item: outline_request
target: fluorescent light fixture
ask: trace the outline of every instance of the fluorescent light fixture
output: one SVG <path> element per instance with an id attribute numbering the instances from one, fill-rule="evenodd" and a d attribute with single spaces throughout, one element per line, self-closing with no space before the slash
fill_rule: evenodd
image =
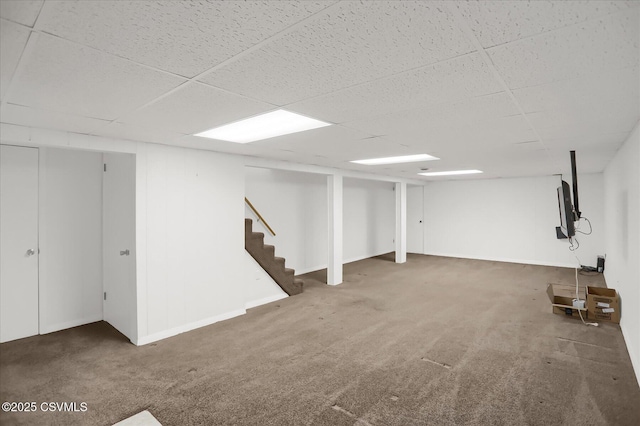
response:
<path id="1" fill-rule="evenodd" d="M 458 175 L 475 174 L 479 173 L 483 173 L 482 171 L 478 170 L 457 170 L 453 171 L 431 172 L 418 173 L 419 175 L 428 176 L 439 176 Z"/>
<path id="2" fill-rule="evenodd" d="M 404 163 L 424 161 L 439 160 L 439 158 L 431 156 L 427 154 L 418 154 L 416 155 L 412 155 L 391 157 L 377 158 L 372 159 L 356 160 L 350 161 L 353 163 L 368 165 L 378 165 L 389 164 Z"/>
<path id="3" fill-rule="evenodd" d="M 227 141 L 239 143 L 247 143 L 279 136 L 323 127 L 331 125 L 331 124 L 280 109 L 270 112 L 214 128 L 194 135 L 196 136 Z"/>

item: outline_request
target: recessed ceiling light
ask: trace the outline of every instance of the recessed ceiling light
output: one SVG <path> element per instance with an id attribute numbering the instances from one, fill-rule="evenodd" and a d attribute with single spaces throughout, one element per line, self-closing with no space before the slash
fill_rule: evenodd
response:
<path id="1" fill-rule="evenodd" d="M 350 161 L 353 163 L 368 165 L 377 165 L 388 164 L 403 163 L 423 161 L 439 160 L 439 158 L 426 154 L 419 154 L 413 155 L 391 157 L 377 158 L 360 160 L 356 160 Z"/>
<path id="2" fill-rule="evenodd" d="M 194 135 L 196 136 L 227 141 L 239 143 L 247 143 L 279 136 L 324 127 L 332 124 L 328 123 L 283 110 L 277 110 L 271 112 L 259 115 L 214 128 Z"/>
<path id="3" fill-rule="evenodd" d="M 478 170 L 457 170 L 455 171 L 448 171 L 436 172 L 418 173 L 419 175 L 428 176 L 439 176 L 458 175 L 475 174 L 479 173 L 483 173 L 482 171 Z"/>

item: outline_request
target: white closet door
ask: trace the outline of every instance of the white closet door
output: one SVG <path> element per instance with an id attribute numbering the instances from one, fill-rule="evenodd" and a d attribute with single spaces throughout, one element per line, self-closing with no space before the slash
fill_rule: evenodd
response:
<path id="1" fill-rule="evenodd" d="M 424 254 L 423 218 L 424 214 L 423 213 L 423 186 L 409 186 L 407 189 L 407 253 Z"/>
<path id="2" fill-rule="evenodd" d="M 136 293 L 135 228 L 135 156 L 125 154 L 104 154 L 104 160 L 106 167 L 103 182 L 103 279 L 105 295 L 103 306 L 104 320 L 134 342 L 136 338 Z"/>
<path id="3" fill-rule="evenodd" d="M 1 145 L 0 152 L 0 343 L 39 334 L 38 288 L 38 148 L 32 148 Z"/>

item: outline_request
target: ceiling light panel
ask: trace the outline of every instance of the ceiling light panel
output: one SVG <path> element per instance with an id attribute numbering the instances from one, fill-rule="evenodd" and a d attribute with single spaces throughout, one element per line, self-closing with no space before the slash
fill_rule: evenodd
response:
<path id="1" fill-rule="evenodd" d="M 391 157 L 377 158 L 360 160 L 356 160 L 350 161 L 353 163 L 368 165 L 374 165 L 393 164 L 426 161 L 439 160 L 439 158 L 426 154 L 418 154 L 416 155 L 399 156 Z"/>
<path id="2" fill-rule="evenodd" d="M 323 127 L 331 125 L 332 124 L 283 110 L 277 110 L 235 122 L 202 132 L 194 135 L 197 136 L 239 143 L 247 143 L 252 142 Z"/>

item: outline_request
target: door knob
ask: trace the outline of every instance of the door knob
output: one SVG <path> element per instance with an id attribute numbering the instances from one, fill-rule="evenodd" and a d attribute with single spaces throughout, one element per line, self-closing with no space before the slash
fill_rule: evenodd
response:
<path id="1" fill-rule="evenodd" d="M 26 256 L 28 257 L 33 255 L 35 254 L 35 250 L 33 249 L 28 249 L 26 252 Z"/>
<path id="2" fill-rule="evenodd" d="M 130 253 L 129 249 L 125 249 L 127 250 L 120 251 L 120 255 L 123 256 L 129 256 L 130 254 Z"/>

